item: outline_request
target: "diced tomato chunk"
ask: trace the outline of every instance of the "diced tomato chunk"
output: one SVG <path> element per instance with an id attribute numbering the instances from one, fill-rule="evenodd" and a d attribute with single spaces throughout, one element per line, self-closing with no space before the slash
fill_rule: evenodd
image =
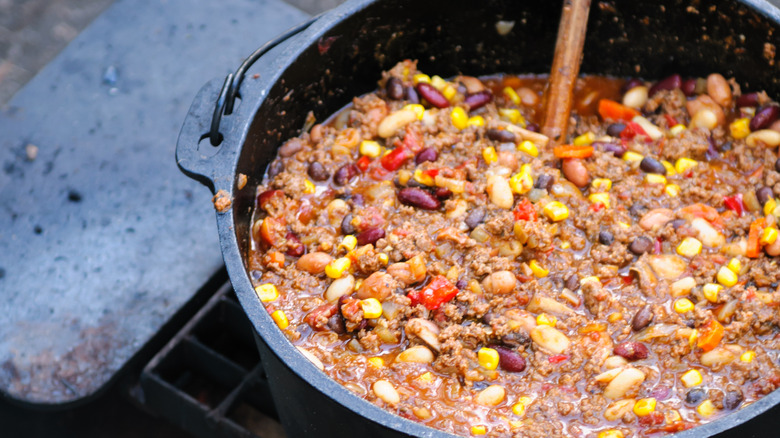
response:
<path id="1" fill-rule="evenodd" d="M 527 198 L 522 198 L 517 204 L 513 211 L 514 219 L 516 220 L 535 221 L 539 218 L 536 210 L 534 206 Z"/>
<path id="2" fill-rule="evenodd" d="M 548 358 L 548 362 L 555 364 L 560 363 L 569 359 L 569 356 L 564 354 L 556 354 L 558 355 L 553 355 Z"/>
<path id="3" fill-rule="evenodd" d="M 640 115 L 639 111 L 621 104 L 615 101 L 608 99 L 600 99 L 598 106 L 598 113 L 604 120 L 609 119 L 617 121 L 630 121 L 636 116 Z"/>
<path id="4" fill-rule="evenodd" d="M 724 198 L 724 203 L 725 207 L 736 212 L 738 216 L 742 216 L 745 209 L 741 194 L 737 194 L 733 196 L 728 196 Z"/>
<path id="5" fill-rule="evenodd" d="M 371 162 L 371 158 L 367 156 L 362 156 L 356 163 L 357 167 L 359 168 L 361 172 L 365 172 L 368 168 Z"/>
<path id="6" fill-rule="evenodd" d="M 699 328 L 699 334 L 697 344 L 698 347 L 705 351 L 710 351 L 716 347 L 724 336 L 724 328 L 716 319 L 712 319 Z"/>
<path id="7" fill-rule="evenodd" d="M 430 310 L 438 309 L 440 306 L 449 301 L 457 295 L 458 291 L 457 287 L 450 282 L 445 276 L 438 275 L 427 285 L 421 289 L 410 291 L 407 296 L 411 299 L 412 305 L 421 304 Z"/>

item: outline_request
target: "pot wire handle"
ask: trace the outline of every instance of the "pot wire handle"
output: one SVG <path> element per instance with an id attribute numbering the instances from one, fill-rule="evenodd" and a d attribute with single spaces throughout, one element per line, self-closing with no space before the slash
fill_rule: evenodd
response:
<path id="1" fill-rule="evenodd" d="M 238 91 L 244 79 L 247 70 L 260 58 L 266 53 L 291 37 L 301 32 L 306 29 L 320 17 L 320 14 L 306 21 L 293 27 L 262 46 L 253 52 L 250 56 L 245 59 L 235 72 L 227 75 L 221 91 L 216 103 L 212 119 L 209 135 L 209 139 L 212 146 L 217 146 L 222 143 L 223 137 L 219 130 L 221 120 L 223 115 L 230 115 L 233 111 L 235 100 L 239 95 Z"/>

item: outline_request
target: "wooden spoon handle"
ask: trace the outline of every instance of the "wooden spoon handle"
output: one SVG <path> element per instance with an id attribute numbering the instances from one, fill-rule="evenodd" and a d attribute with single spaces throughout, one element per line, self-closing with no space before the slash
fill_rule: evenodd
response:
<path id="1" fill-rule="evenodd" d="M 550 138 L 555 145 L 565 141 L 572 104 L 572 96 L 576 79 L 579 73 L 591 0 L 564 0 L 563 9 L 557 37 L 556 46 L 548 87 L 542 132 Z"/>

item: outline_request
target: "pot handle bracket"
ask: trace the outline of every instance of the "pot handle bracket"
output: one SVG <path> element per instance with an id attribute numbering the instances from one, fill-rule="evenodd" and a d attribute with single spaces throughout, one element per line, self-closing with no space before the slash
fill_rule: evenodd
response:
<path id="1" fill-rule="evenodd" d="M 236 98 L 240 96 L 239 89 L 249 68 L 267 52 L 306 29 L 320 17 L 318 15 L 288 30 L 262 46 L 245 59 L 236 71 L 227 75 L 216 99 L 210 121 L 208 119 L 208 109 L 212 104 L 218 81 L 213 79 L 200 90 L 188 112 L 177 143 L 176 158 L 178 166 L 185 174 L 207 186 L 214 193 L 217 179 L 228 174 L 232 156 L 227 157 L 223 154 L 203 151 L 200 148 L 201 143 L 205 144 L 204 140 L 208 139 L 211 146 L 215 148 L 220 147 L 225 139 L 219 128 L 224 115 L 232 115 Z"/>

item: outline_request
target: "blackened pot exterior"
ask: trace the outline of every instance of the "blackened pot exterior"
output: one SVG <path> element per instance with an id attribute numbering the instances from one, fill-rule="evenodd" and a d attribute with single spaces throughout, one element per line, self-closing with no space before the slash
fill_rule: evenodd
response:
<path id="1" fill-rule="evenodd" d="M 310 110 L 320 121 L 349 102 L 351 97 L 373 90 L 382 71 L 407 58 L 419 60 L 420 68 L 446 77 L 460 73 L 476 75 L 496 73 L 547 73 L 551 63 L 561 3 L 512 0 L 485 0 L 478 2 L 443 0 L 353 0 L 327 13 L 291 42 L 273 62 L 260 66 L 258 79 L 246 79 L 240 89 L 241 103 L 220 124 L 223 141 L 215 150 L 205 140 L 221 81 L 212 81 L 199 92 L 181 131 L 176 157 L 182 171 L 233 201 L 230 209 L 216 213 L 221 246 L 229 274 L 240 301 L 258 333 L 257 340 L 280 417 L 290 437 L 453 437 L 394 415 L 363 400 L 320 372 L 287 341 L 256 297 L 243 259 L 249 250 L 251 213 L 256 188 L 282 140 L 298 134 Z M 780 67 L 774 58 L 774 47 L 780 43 L 780 12 L 764 0 L 709 2 L 666 0 L 647 2 L 618 0 L 593 3 L 581 72 L 657 79 L 673 73 L 694 77 L 718 71 L 727 77 L 735 77 L 745 90 L 766 90 L 770 96 L 780 96 Z M 674 435 L 679 438 L 710 436 L 775 436 L 770 420 L 779 413 L 780 392 L 775 392 L 755 403 L 714 422 Z M 515 22 L 511 32 L 501 36 L 494 25 L 500 20 Z M 237 188 L 238 174 L 249 176 L 244 189 Z"/>

